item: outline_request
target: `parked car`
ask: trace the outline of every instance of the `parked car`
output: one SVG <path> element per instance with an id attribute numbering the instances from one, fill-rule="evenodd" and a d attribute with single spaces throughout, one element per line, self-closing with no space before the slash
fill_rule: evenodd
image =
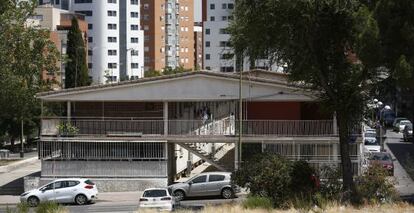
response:
<path id="1" fill-rule="evenodd" d="M 369 162 L 372 166 L 373 163 L 377 163 L 381 165 L 388 171 L 390 176 L 393 176 L 394 174 L 394 165 L 393 160 L 390 154 L 386 152 L 372 152 L 369 158 Z"/>
<path id="2" fill-rule="evenodd" d="M 151 189 L 146 189 L 143 193 L 142 197 L 139 200 L 139 208 L 154 208 L 162 210 L 172 211 L 175 209 L 176 205 L 176 199 L 172 194 L 172 193 L 171 189 L 163 188 L 149 188 Z"/>
<path id="3" fill-rule="evenodd" d="M 74 178 L 69 179 L 58 179 L 37 189 L 34 189 L 23 193 L 20 197 L 21 202 L 27 202 L 29 206 L 36 207 L 40 202 L 53 201 L 59 203 L 75 203 L 79 205 L 82 205 L 93 202 L 97 199 L 98 191 L 97 186 L 93 182 L 88 179 Z"/>
<path id="4" fill-rule="evenodd" d="M 381 150 L 381 148 L 376 136 L 377 136 L 377 134 L 373 132 L 366 132 L 365 131 L 363 140 L 364 142 L 364 151 L 367 152 L 380 152 Z"/>
<path id="5" fill-rule="evenodd" d="M 404 129 L 406 125 L 412 124 L 411 121 L 407 120 L 402 120 L 398 123 L 399 131 L 397 132 L 403 132 Z"/>
<path id="6" fill-rule="evenodd" d="M 405 142 L 412 141 L 413 139 L 413 124 L 411 123 L 412 124 L 405 125 L 403 132 L 403 139 Z"/>
<path id="7" fill-rule="evenodd" d="M 402 120 L 408 120 L 407 118 L 401 117 L 397 117 L 396 119 L 395 117 L 393 124 L 392 123 L 393 129 L 394 131 L 398 132 L 399 130 L 399 122 Z"/>
<path id="8" fill-rule="evenodd" d="M 179 183 L 174 184 L 169 186 L 173 192 L 177 200 L 182 200 L 187 197 L 210 196 L 217 196 L 221 195 L 223 198 L 228 199 L 233 198 L 236 193 L 240 192 L 240 188 L 236 186 L 231 185 L 231 172 L 209 172 L 207 173 L 202 173 L 192 178 L 185 182 Z"/>

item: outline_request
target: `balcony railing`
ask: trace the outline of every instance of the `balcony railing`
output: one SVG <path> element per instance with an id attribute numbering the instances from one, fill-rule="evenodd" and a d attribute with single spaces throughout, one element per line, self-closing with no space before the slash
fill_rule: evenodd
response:
<path id="1" fill-rule="evenodd" d="M 76 135 L 80 136 L 87 135 L 99 135 L 103 136 L 118 135 L 140 135 L 144 136 L 157 135 L 164 135 L 164 120 L 146 120 L 122 119 L 118 118 L 114 119 L 80 118 L 73 118 L 69 120 L 66 118 L 44 118 L 42 121 L 42 135 L 47 136 L 59 135 L 57 127 L 58 125 L 70 123 L 70 125 L 75 127 L 79 130 Z M 243 120 L 242 124 L 243 128 L 243 135 L 249 136 L 334 136 L 333 120 Z M 167 130 L 168 135 L 176 136 L 216 135 L 218 136 L 233 135 L 238 135 L 239 129 L 239 121 L 225 117 L 224 119 L 204 122 L 201 120 L 168 120 L 168 126 Z"/>

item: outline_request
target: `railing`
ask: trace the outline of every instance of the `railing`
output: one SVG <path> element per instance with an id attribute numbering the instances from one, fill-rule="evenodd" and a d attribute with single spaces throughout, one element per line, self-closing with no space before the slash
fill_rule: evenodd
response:
<path id="1" fill-rule="evenodd" d="M 164 120 L 145 120 L 123 119 L 96 119 L 72 118 L 70 121 L 65 118 L 47 118 L 42 120 L 42 135 L 58 135 L 57 125 L 61 124 L 65 124 L 69 123 L 78 129 L 77 135 L 97 135 L 108 136 L 112 134 L 121 135 L 164 135 Z M 275 136 L 334 136 L 333 120 L 244 120 L 242 124 L 243 126 L 243 135 L 250 136 L 270 135 Z M 239 122 L 233 119 L 225 118 L 224 119 L 211 121 L 193 120 L 168 120 L 168 135 L 177 136 L 200 135 L 237 135 L 239 131 Z"/>

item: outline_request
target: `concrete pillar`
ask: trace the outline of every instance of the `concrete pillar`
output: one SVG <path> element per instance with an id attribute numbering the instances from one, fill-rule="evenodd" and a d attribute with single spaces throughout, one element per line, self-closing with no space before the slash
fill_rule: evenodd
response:
<path id="1" fill-rule="evenodd" d="M 332 149 L 333 149 L 332 151 L 333 155 L 333 159 L 331 159 L 335 162 L 338 162 L 339 150 L 339 143 L 336 143 L 336 142 L 332 144 Z"/>
<path id="2" fill-rule="evenodd" d="M 164 134 L 165 136 L 168 135 L 168 102 L 164 102 L 163 105 L 163 112 L 164 128 Z"/>
<path id="3" fill-rule="evenodd" d="M 336 114 L 334 111 L 333 118 L 333 134 L 336 135 L 339 133 L 336 131 L 338 131 L 337 122 Z"/>
<path id="4" fill-rule="evenodd" d="M 67 101 L 67 121 L 70 122 L 71 118 L 71 102 L 69 101 Z"/>
<path id="5" fill-rule="evenodd" d="M 168 161 L 167 165 L 168 181 L 168 185 L 174 183 L 176 174 L 177 174 L 176 170 L 176 166 L 175 149 L 175 144 L 173 143 L 167 143 L 167 153 L 168 153 L 167 157 Z"/>
<path id="6" fill-rule="evenodd" d="M 239 169 L 239 146 L 238 142 L 236 142 L 234 150 L 234 156 L 235 162 L 234 160 L 235 165 L 234 167 L 236 171 L 237 170 Z"/>

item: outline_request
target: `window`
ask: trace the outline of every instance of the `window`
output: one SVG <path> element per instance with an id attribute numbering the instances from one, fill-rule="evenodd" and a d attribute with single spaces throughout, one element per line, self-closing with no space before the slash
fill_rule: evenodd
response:
<path id="1" fill-rule="evenodd" d="M 223 72 L 234 72 L 234 67 L 220 67 L 220 71 Z"/>
<path id="2" fill-rule="evenodd" d="M 92 63 L 88 63 L 88 67 L 90 70 L 93 66 L 93 64 Z"/>
<path id="3" fill-rule="evenodd" d="M 223 175 L 209 175 L 209 182 L 223 181 L 225 178 L 225 176 Z"/>
<path id="4" fill-rule="evenodd" d="M 93 51 L 92 50 L 88 50 L 88 55 L 91 56 L 93 55 Z"/>
<path id="5" fill-rule="evenodd" d="M 93 12 L 91 11 L 75 11 L 75 13 L 84 14 L 82 15 L 88 16 L 92 16 L 93 14 Z"/>
<path id="6" fill-rule="evenodd" d="M 108 68 L 111 69 L 116 69 L 117 68 L 117 64 L 115 63 L 108 63 Z"/>
<path id="7" fill-rule="evenodd" d="M 89 30 L 93 29 L 93 24 L 88 24 L 88 28 Z"/>
<path id="8" fill-rule="evenodd" d="M 215 21 L 215 17 L 213 16 L 211 16 L 210 19 L 210 21 Z"/>
<path id="9" fill-rule="evenodd" d="M 117 0 L 110 0 L 106 1 L 109 3 L 113 3 L 116 4 L 117 2 Z"/>
<path id="10" fill-rule="evenodd" d="M 145 14 L 144 16 L 143 14 L 143 20 L 149 20 L 149 15 Z"/>
<path id="11" fill-rule="evenodd" d="M 227 29 L 223 28 L 222 27 L 219 31 L 219 34 L 229 34 Z"/>
<path id="12" fill-rule="evenodd" d="M 227 4 L 222 4 L 222 9 L 227 9 Z"/>
<path id="13" fill-rule="evenodd" d="M 116 43 L 117 41 L 117 37 L 109 37 L 107 38 L 109 43 Z"/>
<path id="14" fill-rule="evenodd" d="M 108 50 L 108 55 L 111 56 L 116 56 L 117 54 L 117 50 Z"/>
<path id="15" fill-rule="evenodd" d="M 92 0 L 75 0 L 75 4 L 89 3 L 92 3 Z"/>
<path id="16" fill-rule="evenodd" d="M 206 28 L 206 35 L 210 35 L 210 29 L 208 28 Z"/>
<path id="17" fill-rule="evenodd" d="M 112 10 L 108 10 L 107 13 L 108 16 L 116 16 L 117 15 L 117 11 Z"/>
<path id="18" fill-rule="evenodd" d="M 145 9 L 143 10 L 148 10 L 149 8 L 149 4 L 144 4 L 143 8 Z"/>
<path id="19" fill-rule="evenodd" d="M 116 30 L 117 29 L 117 25 L 115 24 L 108 24 L 108 29 L 111 30 Z"/>
<path id="20" fill-rule="evenodd" d="M 191 181 L 193 184 L 202 183 L 206 182 L 206 177 L 208 176 L 205 175 L 201 175 L 203 176 L 199 176 L 195 178 Z"/>
<path id="21" fill-rule="evenodd" d="M 77 181 L 67 181 L 66 186 L 68 187 L 72 187 L 77 185 L 81 182 Z"/>
<path id="22" fill-rule="evenodd" d="M 93 37 L 88 37 L 88 41 L 89 43 L 93 43 Z"/>
<path id="23" fill-rule="evenodd" d="M 139 26 L 137 25 L 131 25 L 130 28 L 131 26 L 131 30 L 139 30 Z"/>
<path id="24" fill-rule="evenodd" d="M 131 0 L 130 3 L 131 1 L 131 5 L 138 5 L 138 0 Z"/>
<path id="25" fill-rule="evenodd" d="M 234 4 L 233 3 L 229 3 L 227 7 L 229 9 L 234 9 Z"/>
<path id="26" fill-rule="evenodd" d="M 137 37 L 132 37 L 131 39 L 131 43 L 138 43 L 139 42 L 139 38 Z"/>
<path id="27" fill-rule="evenodd" d="M 220 59 L 227 60 L 233 59 L 234 55 L 235 54 L 228 53 L 224 53 L 226 54 L 220 54 Z"/>
<path id="28" fill-rule="evenodd" d="M 206 47 L 210 47 L 210 41 L 206 41 L 205 45 Z"/>
<path id="29" fill-rule="evenodd" d="M 137 63 L 131 63 L 131 69 L 135 69 L 139 68 L 139 64 Z"/>
<path id="30" fill-rule="evenodd" d="M 207 70 L 211 70 L 211 67 L 207 66 L 206 69 Z"/>
<path id="31" fill-rule="evenodd" d="M 210 10 L 214 10 L 215 8 L 215 4 L 210 4 Z"/>
<path id="32" fill-rule="evenodd" d="M 132 18 L 139 18 L 139 13 L 137 12 L 131 12 L 130 14 Z"/>
<path id="33" fill-rule="evenodd" d="M 210 60 L 210 54 L 206 54 L 206 60 Z"/>
<path id="34" fill-rule="evenodd" d="M 227 21 L 227 16 L 222 16 L 222 21 Z"/>
<path id="35" fill-rule="evenodd" d="M 137 50 L 131 50 L 131 56 L 138 56 L 139 55 L 139 51 Z"/>
<path id="36" fill-rule="evenodd" d="M 220 47 L 231 47 L 231 43 L 228 41 L 220 41 Z"/>

